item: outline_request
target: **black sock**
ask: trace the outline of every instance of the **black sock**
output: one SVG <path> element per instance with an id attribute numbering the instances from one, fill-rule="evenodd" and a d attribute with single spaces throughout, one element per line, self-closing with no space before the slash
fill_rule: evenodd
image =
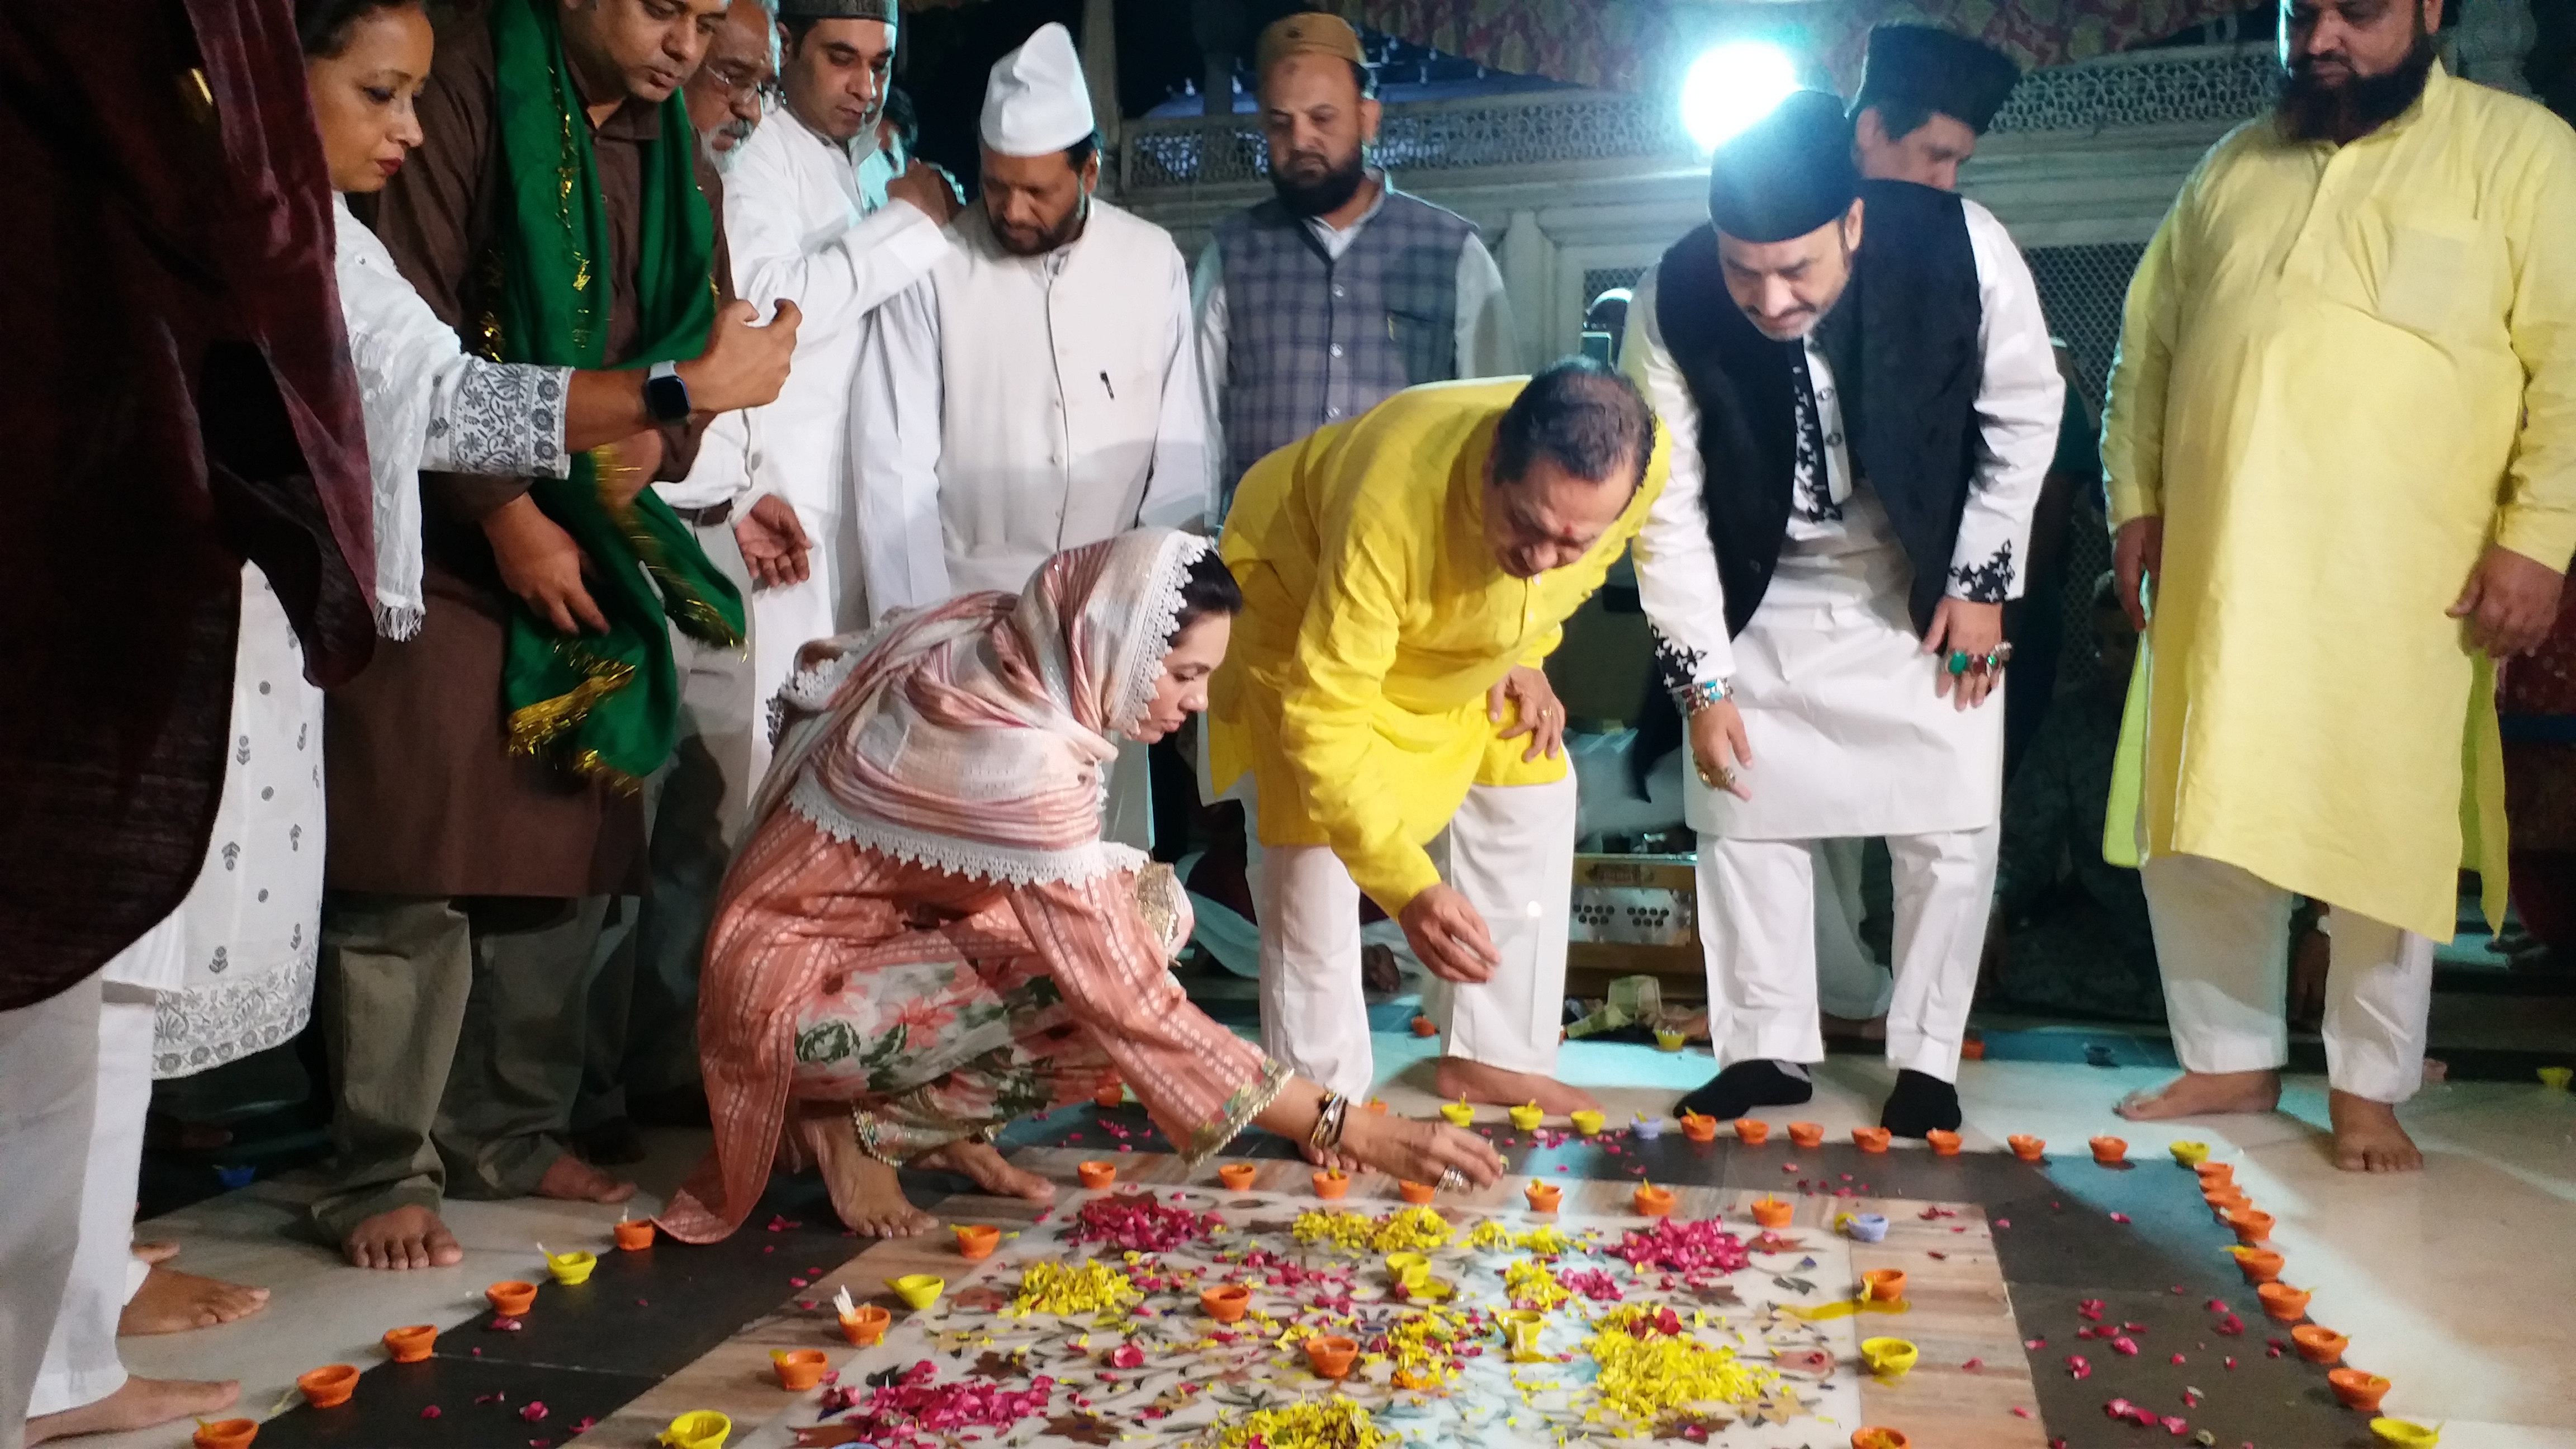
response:
<path id="1" fill-rule="evenodd" d="M 1933 1130 L 1957 1131 L 1963 1119 L 1955 1086 L 1926 1074 L 1907 1069 L 1899 1071 L 1896 1083 L 1882 1111 L 1881 1126 L 1898 1136 L 1921 1139 Z"/>
<path id="2" fill-rule="evenodd" d="M 1813 1096 L 1812 1082 L 1802 1065 L 1757 1059 L 1733 1064 L 1682 1099 L 1678 1110 L 1727 1120 L 1739 1117 L 1753 1107 L 1801 1105 Z"/>

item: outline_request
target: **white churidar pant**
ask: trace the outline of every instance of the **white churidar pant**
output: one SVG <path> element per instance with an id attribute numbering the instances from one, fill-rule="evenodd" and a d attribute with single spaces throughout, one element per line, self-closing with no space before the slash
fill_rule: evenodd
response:
<path id="1" fill-rule="evenodd" d="M 95 1104 L 91 1130 L 78 1155 L 84 1158 L 77 1247 L 27 1409 L 30 1418 L 62 1412 L 101 1400 L 121 1388 L 127 1377 L 117 1350 L 117 1326 L 123 1308 L 149 1269 L 132 1254 L 132 1233 L 145 1121 L 150 1102 L 155 1021 L 160 992 L 184 979 L 185 924 L 181 913 L 172 914 L 102 969 L 96 1033 Z"/>
<path id="2" fill-rule="evenodd" d="M 18 1445 L 30 1396 L 43 1364 L 80 1240 L 85 1161 L 94 1122 L 102 983 L 95 975 L 40 1003 L 0 1013 L 0 1182 L 8 1183 L 6 1211 L 0 1211 L 0 1445 Z M 150 1021 L 146 1017 L 144 1047 L 148 1055 Z"/>
<path id="3" fill-rule="evenodd" d="M 2293 896 L 2239 867 L 2207 857 L 2168 854 L 2148 859 L 2142 872 L 2177 1056 L 2187 1072 L 2277 1071 L 2289 1059 L 2285 1008 Z M 2340 908 L 2329 908 L 2324 925 L 2332 940 L 2323 1027 L 2330 1085 L 2365 1099 L 2394 1105 L 2410 1099 L 2421 1084 L 2433 973 L 2433 944 L 2429 938 Z"/>
<path id="4" fill-rule="evenodd" d="M 1454 986 L 1433 978 L 1424 989 L 1424 1011 L 1442 1030 L 1445 1055 L 1513 1071 L 1553 1075 L 1561 1026 L 1578 794 L 1572 773 L 1558 782 L 1528 786 L 1472 786 L 1450 826 L 1430 848 L 1444 879 L 1467 895 L 1485 920 L 1502 961 L 1492 978 L 1478 986 Z M 1261 932 L 1262 1045 L 1267 1052 L 1299 1074 L 1345 1096 L 1366 1097 L 1376 1079 L 1361 977 L 1358 888 L 1329 846 L 1264 849 L 1254 882 Z"/>
<path id="5" fill-rule="evenodd" d="M 1825 1056 L 1819 1020 L 1813 861 L 1807 842 L 1703 838 L 1697 863 L 1700 923 L 1710 994 L 1712 1039 L 1721 1064 L 1759 1059 L 1812 1064 Z M 1995 870 L 1999 826 L 1889 838 L 1897 905 L 1893 994 L 1888 1007 L 1886 1055 L 1890 1065 L 1954 1082 L 1984 937 Z"/>

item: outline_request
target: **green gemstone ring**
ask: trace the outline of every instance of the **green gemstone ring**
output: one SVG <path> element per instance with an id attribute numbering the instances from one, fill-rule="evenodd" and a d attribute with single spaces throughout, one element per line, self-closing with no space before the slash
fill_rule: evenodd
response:
<path id="1" fill-rule="evenodd" d="M 1947 659 L 1947 672 L 1954 676 L 1962 675 L 1967 672 L 1970 664 L 1970 656 L 1964 652 L 1953 652 Z"/>

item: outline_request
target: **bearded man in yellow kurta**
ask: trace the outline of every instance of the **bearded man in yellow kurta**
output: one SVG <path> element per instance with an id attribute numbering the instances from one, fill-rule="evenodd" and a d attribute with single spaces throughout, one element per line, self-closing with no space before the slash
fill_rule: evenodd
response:
<path id="1" fill-rule="evenodd" d="M 2432 56 L 2442 0 L 2286 0 L 2282 41 L 2290 75 L 2277 115 L 2245 126 L 2212 149 L 2161 226 L 2132 284 L 2103 443 L 2125 598 L 2152 575 L 2141 797 L 2145 880 L 2177 1051 L 2187 1075 L 2121 1108 L 2141 1120 L 2275 1107 L 2287 1045 L 2282 1016 L 2292 892 L 2328 906 L 2332 951 L 2324 1025 L 2337 1162 L 2349 1170 L 2408 1170 L 2422 1161 L 2393 1111 L 2420 1083 L 2434 944 L 2453 935 L 2458 866 L 2483 867 L 2491 915 L 2500 909 L 2504 849 L 2491 661 L 2529 651 L 2547 631 L 2576 536 L 2576 133 L 2536 104 L 2446 76 Z"/>
<path id="2" fill-rule="evenodd" d="M 1210 692 L 1210 783 L 1251 804 L 1265 1051 L 1341 1094 L 1363 1096 L 1375 1079 L 1360 967 L 1359 892 L 1391 913 L 1432 975 L 1424 1007 L 1446 1037 L 1437 1077 L 1441 1096 L 1567 1111 L 1596 1104 L 1553 1079 L 1561 1016 L 1577 788 L 1559 748 L 1564 716 L 1539 667 L 1559 642 L 1562 623 L 1601 583 L 1664 483 L 1665 462 L 1650 409 L 1631 383 L 1597 364 L 1574 359 L 1531 378 L 1419 386 L 1258 462 L 1241 481 L 1220 548 L 1246 594 L 1232 649 Z"/>

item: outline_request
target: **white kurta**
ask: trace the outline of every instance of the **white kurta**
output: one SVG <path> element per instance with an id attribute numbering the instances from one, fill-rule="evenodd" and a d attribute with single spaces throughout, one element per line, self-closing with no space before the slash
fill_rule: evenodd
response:
<path id="1" fill-rule="evenodd" d="M 1686 814 L 1695 828 L 1724 838 L 1786 840 L 1931 833 L 1988 826 L 1999 813 L 2003 714 L 1999 696 L 1965 713 L 1935 692 L 1941 661 L 1923 653 L 1906 608 L 1913 573 L 1871 488 L 1854 473 L 1832 370 L 1811 338 L 1805 356 L 1825 442 L 1825 499 L 1794 510 L 1776 574 L 1741 637 L 1728 638 L 1723 595 L 1702 501 L 1697 409 L 1656 323 L 1658 276 L 1651 270 L 1637 288 L 1625 357 L 1673 434 L 1672 477 L 1638 537 L 1640 596 L 1670 657 L 1689 660 L 1694 681 L 1730 681 L 1754 760 L 1743 773 L 1753 799 L 1714 794 L 1686 775 Z M 1981 296 L 1978 460 L 1952 558 L 1952 595 L 1967 596 L 1961 577 L 2006 560 L 2003 597 L 2019 596 L 2032 513 L 2053 449 L 2064 396 L 2034 281 L 2008 234 L 1984 207 L 1963 202 Z"/>
<path id="2" fill-rule="evenodd" d="M 997 245 L 982 207 L 969 207 L 948 230 L 953 246 L 925 280 L 879 310 L 862 349 L 854 423 L 868 601 L 876 616 L 982 589 L 1020 590 L 1047 556 L 1143 525 L 1204 529 L 1211 513 L 1215 478 L 1207 412 L 1192 337 L 1188 274 L 1166 231 L 1095 199 L 1082 236 L 1043 257 L 1015 257 Z"/>
<path id="3" fill-rule="evenodd" d="M 755 591 L 751 598 L 756 699 L 772 698 L 790 673 L 795 651 L 806 642 L 864 626 L 869 613 L 860 577 L 858 519 L 849 454 L 851 385 L 869 313 L 921 278 L 948 249 L 939 227 L 908 202 L 869 206 L 849 148 L 826 139 L 780 106 L 739 146 L 725 180 L 725 226 L 736 294 L 766 311 L 781 299 L 795 302 L 802 315 L 789 377 L 775 402 L 710 428 L 687 486 L 661 490 L 677 506 L 700 507 L 776 494 L 792 505 L 813 544 L 805 582 Z M 738 469 L 719 465 L 739 452 Z"/>

